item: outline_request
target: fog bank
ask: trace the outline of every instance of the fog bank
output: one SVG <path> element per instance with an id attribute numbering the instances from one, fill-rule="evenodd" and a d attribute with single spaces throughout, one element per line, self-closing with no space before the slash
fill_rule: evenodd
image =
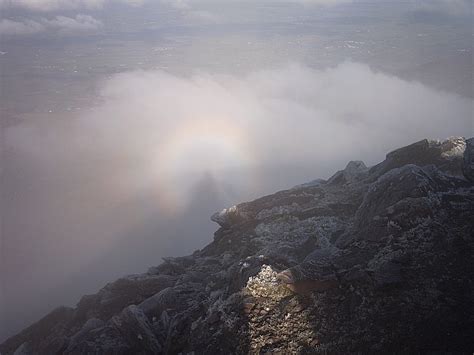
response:
<path id="1" fill-rule="evenodd" d="M 319 177 L 328 177 L 350 160 L 363 159 L 368 165 L 380 161 L 388 151 L 426 137 L 443 138 L 454 135 L 472 135 L 472 100 L 374 71 L 364 64 L 346 62 L 325 70 L 315 70 L 299 64 L 253 72 L 241 77 L 201 72 L 189 77 L 178 77 L 162 71 L 139 71 L 117 74 L 103 84 L 99 95 L 103 103 L 93 111 L 76 116 L 30 121 L 5 129 L 4 202 L 1 209 L 4 220 L 4 238 L 1 270 L 5 288 L 3 313 L 0 318 L 20 328 L 60 303 L 75 302 L 80 294 L 94 291 L 105 282 L 125 273 L 145 271 L 147 266 L 159 264 L 162 256 L 187 254 L 212 240 L 212 231 L 218 228 L 207 220 L 214 210 Z M 7 329 L 3 334 L 17 330 Z"/>

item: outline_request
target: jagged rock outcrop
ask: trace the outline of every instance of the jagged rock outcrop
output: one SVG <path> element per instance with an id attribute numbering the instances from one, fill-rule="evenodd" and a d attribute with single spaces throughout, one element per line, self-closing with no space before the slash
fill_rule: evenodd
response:
<path id="1" fill-rule="evenodd" d="M 95 295 L 84 296 L 76 308 L 60 308 L 25 330 L 0 345 L 0 353 L 131 354 L 166 353 L 175 354 L 282 353 L 417 352 L 430 351 L 471 352 L 474 348 L 474 279 L 474 185 L 472 179 L 472 139 L 451 138 L 443 142 L 424 140 L 388 154 L 384 162 L 368 169 L 362 162 L 353 162 L 327 181 L 319 180 L 223 210 L 211 218 L 221 226 L 212 243 L 189 256 L 168 259 L 144 274 L 126 277 L 108 285 Z"/>
<path id="2" fill-rule="evenodd" d="M 471 139 L 466 140 L 466 144 L 465 149 L 464 156 L 463 171 L 464 175 L 469 181 L 474 182 L 474 138 L 469 138 Z"/>

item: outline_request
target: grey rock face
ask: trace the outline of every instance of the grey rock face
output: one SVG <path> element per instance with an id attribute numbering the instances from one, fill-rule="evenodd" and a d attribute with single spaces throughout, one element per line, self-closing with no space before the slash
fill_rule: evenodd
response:
<path id="1" fill-rule="evenodd" d="M 354 183 L 362 179 L 367 175 L 368 169 L 365 164 L 361 161 L 350 161 L 344 170 L 338 172 L 329 179 L 327 183 L 330 184 L 347 184 Z"/>
<path id="2" fill-rule="evenodd" d="M 467 179 L 472 182 L 474 182 L 474 138 L 471 138 L 466 140 L 466 145 L 463 158 L 463 173 L 466 178 Z"/>
<path id="3" fill-rule="evenodd" d="M 75 309 L 61 308 L 0 345 L 1 354 L 63 353 L 68 354 L 187 354 L 302 353 L 471 352 L 474 347 L 474 233 L 474 185 L 472 181 L 472 139 L 451 138 L 443 142 L 424 140 L 388 154 L 386 161 L 367 169 L 362 162 L 352 162 L 327 181 L 305 184 L 226 209 L 211 218 L 221 226 L 211 244 L 187 257 L 169 258 L 144 274 L 126 277 L 107 285 L 95 295 L 84 296 Z"/>
<path id="4" fill-rule="evenodd" d="M 398 168 L 408 164 L 414 164 L 420 166 L 435 165 L 442 170 L 451 174 L 461 176 L 462 174 L 462 161 L 466 143 L 465 139 L 461 137 L 451 137 L 444 141 L 432 140 L 426 139 L 396 150 L 387 154 L 385 161 L 371 168 L 372 177 L 377 177 L 386 172 L 394 168 Z"/>
<path id="5" fill-rule="evenodd" d="M 223 210 L 219 212 L 217 212 L 211 216 L 211 220 L 215 222 L 221 226 L 222 227 L 227 228 L 234 224 L 238 223 L 245 219 L 245 215 L 241 213 L 240 212 L 237 207 L 238 206 L 233 206 L 231 207 Z"/>

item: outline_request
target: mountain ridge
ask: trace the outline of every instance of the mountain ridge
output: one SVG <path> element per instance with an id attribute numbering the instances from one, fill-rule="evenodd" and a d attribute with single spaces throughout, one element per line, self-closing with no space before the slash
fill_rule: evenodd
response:
<path id="1" fill-rule="evenodd" d="M 220 227 L 215 233 L 213 242 L 189 256 L 164 259 L 163 263 L 143 274 L 126 276 L 108 284 L 96 294 L 84 296 L 75 308 L 61 307 L 0 345 L 1 354 L 63 353 L 68 354 L 195 353 L 303 353 L 401 351 L 471 351 L 474 347 L 473 280 L 474 216 L 474 138 L 453 137 L 443 141 L 423 140 L 388 153 L 384 161 L 371 167 L 354 160 L 327 180 L 318 180 L 222 210 L 211 217 Z"/>

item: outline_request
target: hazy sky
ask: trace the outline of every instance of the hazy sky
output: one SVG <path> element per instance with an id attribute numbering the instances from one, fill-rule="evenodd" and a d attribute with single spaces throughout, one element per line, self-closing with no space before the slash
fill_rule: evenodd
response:
<path id="1" fill-rule="evenodd" d="M 363 160 L 368 164 L 378 163 L 392 149 L 426 137 L 473 136 L 472 40 L 472 0 L 378 1 L 315 0 L 243 1 L 165 0 L 0 0 L 0 107 L 2 136 L 1 184 L 0 341 L 61 304 L 73 305 L 82 294 L 93 292 L 121 275 L 146 271 L 147 267 L 159 264 L 162 256 L 187 254 L 209 242 L 217 227 L 208 220 L 214 210 L 321 177 L 326 178 L 352 160 Z"/>

